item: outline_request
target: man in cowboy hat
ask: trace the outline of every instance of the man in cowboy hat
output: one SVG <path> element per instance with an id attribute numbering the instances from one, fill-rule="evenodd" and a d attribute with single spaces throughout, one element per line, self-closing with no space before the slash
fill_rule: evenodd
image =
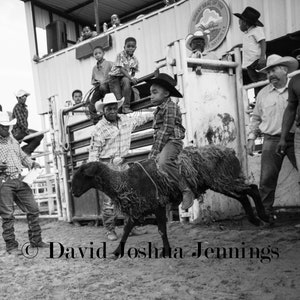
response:
<path id="1" fill-rule="evenodd" d="M 298 68 L 298 63 L 296 59 L 292 57 L 283 57 L 275 54 L 268 56 L 266 67 L 260 71 L 266 73 L 270 83 L 261 90 L 257 96 L 257 101 L 249 126 L 249 133 L 247 146 L 248 154 L 252 155 L 255 146 L 254 142 L 260 130 L 264 137 L 261 160 L 260 193 L 266 212 L 270 214 L 271 223 L 273 219 L 273 206 L 278 176 L 281 168 L 284 157 L 286 154 L 292 164 L 296 169 L 296 164 L 294 152 L 294 128 L 285 135 L 286 144 L 285 151 L 278 155 L 276 152 L 277 145 L 280 139 L 281 127 L 284 111 L 287 106 L 288 90 L 288 78 L 287 74 L 294 71 Z"/>
<path id="2" fill-rule="evenodd" d="M 24 137 L 30 134 L 38 132 L 28 128 L 28 111 L 26 103 L 27 97 L 31 94 L 21 89 L 15 94 L 18 102 L 13 109 L 12 117 L 16 119 L 16 125 L 14 125 L 12 132 L 13 136 L 21 143 Z M 21 148 L 26 154 L 30 155 L 39 145 L 44 136 L 42 133 L 36 136 L 26 140 L 26 145 Z"/>
<path id="3" fill-rule="evenodd" d="M 259 21 L 260 13 L 255 9 L 251 7 L 246 7 L 242 13 L 235 13 L 233 14 L 239 18 L 239 23 L 240 29 L 243 33 L 243 40 L 242 45 L 243 49 L 242 66 L 243 69 L 247 69 L 247 72 L 250 78 L 254 82 L 264 80 L 266 79 L 265 73 L 256 72 L 265 66 L 266 48 L 266 43 L 265 36 L 264 32 L 262 28 L 264 25 Z M 259 89 L 257 89 L 256 92 L 257 93 Z"/>
<path id="4" fill-rule="evenodd" d="M 280 141 L 277 147 L 277 154 L 286 153 L 288 145 L 288 139 L 289 133 L 295 121 L 296 125 L 294 143 L 295 150 L 295 154 L 298 170 L 300 173 L 300 73 L 293 76 L 289 82 L 288 89 L 288 104 L 284 112 L 282 124 L 282 129 Z M 296 226 L 299 227 L 299 225 Z"/>
<path id="5" fill-rule="evenodd" d="M 18 248 L 18 243 L 15 238 L 14 229 L 13 203 L 15 202 L 23 212 L 27 213 L 29 241 L 32 247 L 46 247 L 50 246 L 42 241 L 41 230 L 39 223 L 39 211 L 38 206 L 34 199 L 32 191 L 28 184 L 21 180 L 21 171 L 24 166 L 30 169 L 40 167 L 39 164 L 33 161 L 22 151 L 18 142 L 10 135 L 10 127 L 16 124 L 16 119 L 9 121 L 9 115 L 4 112 L 0 112 L 0 160 L 2 163 L 0 177 L 0 215 L 2 219 L 3 237 L 6 244 L 6 249 L 9 254 L 21 255 L 22 254 Z"/>
<path id="6" fill-rule="evenodd" d="M 195 197 L 194 194 L 183 177 L 180 176 L 177 164 L 175 162 L 179 153 L 180 153 L 183 148 L 183 140 L 185 136 L 185 129 L 182 124 L 181 112 L 179 107 L 176 103 L 172 101 L 171 97 L 183 98 L 182 94 L 176 89 L 176 82 L 170 75 L 161 72 L 156 78 L 147 81 L 150 85 L 151 103 L 157 107 L 154 113 L 153 130 L 154 128 L 154 142 L 148 158 L 158 159 L 158 163 L 162 170 L 166 172 L 171 180 L 178 184 L 183 196 L 182 209 L 185 210 L 189 208 L 193 205 Z"/>
<path id="7" fill-rule="evenodd" d="M 109 93 L 104 96 L 103 101 L 97 101 L 95 104 L 95 109 L 103 115 L 102 119 L 96 124 L 91 134 L 91 140 L 89 152 L 89 161 L 110 160 L 117 167 L 122 168 L 122 163 L 130 148 L 131 138 L 132 131 L 137 127 L 153 119 L 153 112 L 139 112 L 127 114 L 118 114 L 118 110 L 123 104 L 124 98 L 118 101 L 113 93 Z M 103 225 L 107 231 L 106 235 L 109 240 L 117 240 L 117 235 L 115 231 L 115 225 L 117 216 L 111 203 L 110 198 L 103 194 L 104 199 L 103 204 Z M 134 228 L 130 234 L 137 235 L 143 234 L 146 232 L 141 229 Z"/>

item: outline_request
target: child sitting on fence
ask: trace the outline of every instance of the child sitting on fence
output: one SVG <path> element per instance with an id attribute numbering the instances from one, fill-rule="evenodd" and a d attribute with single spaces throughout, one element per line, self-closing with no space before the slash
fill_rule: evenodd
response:
<path id="1" fill-rule="evenodd" d="M 112 69 L 113 63 L 104 59 L 104 55 L 105 53 L 104 49 L 100 46 L 96 46 L 93 51 L 93 55 L 96 60 L 96 64 L 93 68 L 92 73 L 91 84 L 94 85 L 95 89 L 90 102 L 89 110 L 94 124 L 98 122 L 100 117 L 97 113 L 95 107 L 95 102 L 104 98 L 105 94 L 109 92 L 109 73 Z"/>
<path id="2" fill-rule="evenodd" d="M 124 50 L 118 54 L 115 62 L 110 73 L 109 87 L 111 92 L 113 92 L 119 101 L 124 96 L 124 103 L 122 109 L 122 113 L 126 114 L 132 112 L 130 106 L 132 91 L 131 85 L 137 84 L 137 79 L 135 78 L 135 74 L 139 69 L 139 64 L 137 59 L 134 54 L 136 47 L 136 39 L 132 37 L 128 37 L 125 41 Z"/>

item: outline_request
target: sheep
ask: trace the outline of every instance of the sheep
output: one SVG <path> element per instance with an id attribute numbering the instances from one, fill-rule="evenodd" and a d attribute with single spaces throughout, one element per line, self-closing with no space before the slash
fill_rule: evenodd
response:
<path id="1" fill-rule="evenodd" d="M 72 181 L 72 191 L 74 196 L 79 197 L 91 188 L 95 188 L 107 194 L 112 200 L 116 208 L 124 214 L 129 216 L 129 222 L 125 225 L 123 235 L 118 246 L 113 253 L 117 259 L 121 254 L 131 230 L 135 225 L 140 224 L 145 216 L 153 213 L 156 217 L 158 230 L 163 242 L 163 249 L 161 256 L 170 251 L 166 225 L 166 204 L 178 205 L 183 199 L 177 185 L 168 180 L 168 176 L 158 168 L 156 162 L 152 159 L 132 164 L 128 169 L 118 172 L 102 162 L 90 162 L 81 166 L 74 174 Z M 253 198 L 259 218 L 268 223 L 268 218 L 266 214 L 256 185 L 246 183 L 240 167 L 240 163 L 233 150 L 222 146 L 209 145 L 200 148 L 190 147 L 184 148 L 178 157 L 178 161 L 180 172 L 186 179 L 197 197 L 205 193 L 209 189 L 236 199 L 242 204 L 250 222 L 258 226 L 261 222 L 254 214 L 247 195 Z"/>

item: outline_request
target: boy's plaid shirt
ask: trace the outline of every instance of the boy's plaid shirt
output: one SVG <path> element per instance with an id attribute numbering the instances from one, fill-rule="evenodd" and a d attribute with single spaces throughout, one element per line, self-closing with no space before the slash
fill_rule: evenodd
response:
<path id="1" fill-rule="evenodd" d="M 137 59 L 134 55 L 130 56 L 127 54 L 125 50 L 124 50 L 118 54 L 116 59 L 110 72 L 109 75 L 114 76 L 121 76 L 123 77 L 124 75 L 120 70 L 121 67 L 123 67 L 131 76 L 133 71 L 135 73 L 139 71 L 139 63 Z"/>
<path id="2" fill-rule="evenodd" d="M 130 148 L 131 138 L 131 134 L 135 127 L 142 125 L 147 122 L 153 119 L 153 112 L 136 112 L 131 114 L 123 115 L 118 115 L 118 121 L 113 123 L 106 120 L 105 116 L 96 124 L 92 132 L 91 137 L 91 141 L 89 153 L 89 161 L 99 161 L 100 159 L 104 159 L 116 157 L 123 157 L 127 155 Z"/>
<path id="3" fill-rule="evenodd" d="M 0 136 L 0 160 L 1 162 L 5 162 L 7 164 L 7 168 L 5 171 L 5 175 L 10 177 L 11 178 L 18 178 L 18 177 L 21 173 L 24 166 L 30 169 L 32 167 L 33 163 L 29 156 L 26 155 L 21 149 L 19 144 L 14 138 L 10 136 L 5 138 Z"/>
<path id="4" fill-rule="evenodd" d="M 165 102 L 158 106 L 154 114 L 153 126 L 154 130 L 154 143 L 151 151 L 148 158 L 155 158 L 161 151 L 166 144 L 170 139 L 184 139 L 185 135 L 185 129 L 182 125 L 182 119 L 180 109 L 178 105 L 171 100 L 169 97 Z"/>

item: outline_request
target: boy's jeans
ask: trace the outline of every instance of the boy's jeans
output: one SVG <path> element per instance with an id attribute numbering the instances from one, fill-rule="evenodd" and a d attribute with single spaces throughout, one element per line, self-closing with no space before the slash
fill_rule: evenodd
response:
<path id="1" fill-rule="evenodd" d="M 123 108 L 130 108 L 131 96 L 132 94 L 131 83 L 130 79 L 124 76 L 123 77 L 119 76 L 111 76 L 110 80 L 109 81 L 109 87 L 111 92 L 115 94 L 117 100 L 120 100 L 123 96 L 124 98 Z"/>
<path id="2" fill-rule="evenodd" d="M 37 245 L 42 241 L 41 236 L 41 229 L 39 223 L 39 211 L 38 206 L 33 197 L 32 189 L 25 183 L 19 179 L 9 179 L 1 185 L 0 190 L 0 215 L 2 219 L 3 235 L 2 233 L 5 242 L 7 251 L 11 250 L 18 247 L 18 243 L 15 238 L 14 229 L 14 215 L 13 217 L 14 208 L 13 206 L 15 202 L 21 210 L 27 214 L 28 228 L 29 226 L 28 234 L 30 243 Z"/>

